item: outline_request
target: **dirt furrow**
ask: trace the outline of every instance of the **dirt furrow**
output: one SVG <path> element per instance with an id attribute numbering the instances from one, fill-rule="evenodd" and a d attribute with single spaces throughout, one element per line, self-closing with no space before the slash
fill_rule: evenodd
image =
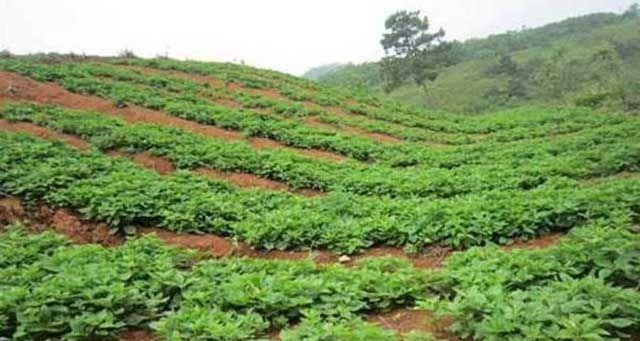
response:
<path id="1" fill-rule="evenodd" d="M 277 141 L 270 139 L 264 138 L 254 137 L 249 139 L 250 143 L 253 147 L 257 149 L 261 149 L 265 148 L 270 149 L 279 148 L 293 150 L 297 152 L 311 157 L 324 159 L 339 162 L 343 161 L 347 159 L 345 156 L 326 151 L 319 150 L 315 149 L 305 149 L 288 147 L 281 143 Z"/>
<path id="2" fill-rule="evenodd" d="M 351 257 L 346 257 L 336 253 L 321 250 L 307 251 L 283 251 L 277 250 L 269 251 L 257 250 L 242 242 L 212 234 L 200 234 L 178 233 L 155 227 L 138 227 L 137 232 L 142 235 L 147 234 L 154 234 L 163 241 L 170 245 L 199 250 L 216 257 L 245 257 L 278 260 L 312 260 L 319 264 L 342 263 L 348 266 L 353 266 L 358 259 L 390 255 L 411 260 L 416 268 L 431 268 L 439 266 L 442 260 L 442 255 L 435 256 L 427 254 L 423 255 L 410 255 L 399 249 L 393 250 L 389 248 L 372 248 L 359 255 Z M 35 211 L 27 212 L 20 200 L 13 197 L 1 197 L 0 202 L 0 226 L 16 221 L 28 221 L 33 227 L 34 233 L 50 228 L 69 237 L 75 243 L 94 243 L 110 246 L 121 244 L 125 239 L 124 234 L 112 230 L 105 224 L 83 219 L 73 211 L 66 209 L 53 209 L 41 204 Z M 436 257 L 432 260 L 428 260 L 429 257 Z"/>
<path id="3" fill-rule="evenodd" d="M 125 238 L 121 233 L 115 233 L 106 224 L 98 223 L 83 219 L 73 212 L 66 209 L 52 209 L 42 204 L 33 212 L 27 212 L 19 200 L 13 197 L 0 198 L 0 228 L 8 223 L 16 221 L 24 221 L 31 232 L 36 233 L 51 229 L 66 236 L 74 243 L 81 244 L 92 243 L 110 247 L 120 245 L 124 242 Z M 279 251 L 257 251 L 242 243 L 238 243 L 230 239 L 208 234 L 201 235 L 189 234 L 180 234 L 158 228 L 137 228 L 138 235 L 154 234 L 169 245 L 199 250 L 216 257 L 245 257 L 276 260 L 312 260 L 318 264 L 328 264 L 340 262 L 338 255 L 323 251 L 301 252 Z M 440 337 L 450 340 L 458 340 L 450 334 L 444 329 L 451 323 L 448 319 L 436 320 L 430 312 L 422 310 L 398 309 L 388 312 L 368 315 L 366 320 L 401 333 L 405 333 L 414 330 L 426 331 L 431 332 Z M 119 340 L 155 340 L 152 332 L 145 330 L 130 330 L 125 332 L 120 336 Z M 358 258 L 382 256 L 381 252 L 371 251 L 357 257 Z M 417 264 L 413 262 L 416 267 L 429 268 L 436 265 Z M 400 249 L 389 254 L 400 257 Z M 342 262 L 349 266 L 353 265 L 353 260 L 348 262 Z"/>
<path id="4" fill-rule="evenodd" d="M 427 310 L 421 310 L 404 308 L 392 310 L 388 312 L 367 315 L 366 320 L 379 325 L 385 328 L 393 330 L 400 334 L 404 334 L 413 331 L 418 331 L 430 333 L 437 337 L 440 340 L 448 340 L 455 341 L 460 339 L 446 329 L 453 323 L 453 318 L 443 318 L 439 319 L 431 312 Z"/>
<path id="5" fill-rule="evenodd" d="M 56 132 L 57 131 L 26 122 L 10 122 L 0 118 L 0 130 L 14 132 L 26 132 L 44 139 L 51 140 L 60 141 L 78 149 L 85 150 L 90 148 L 90 144 L 78 137 L 68 134 Z"/>
<path id="6" fill-rule="evenodd" d="M 296 193 L 307 196 L 314 196 L 323 195 L 323 192 L 310 189 L 304 189 L 296 191 L 292 190 L 289 186 L 284 183 L 260 177 L 250 173 L 234 172 L 224 172 L 210 168 L 198 168 L 195 172 L 207 177 L 225 180 L 230 182 L 240 188 L 261 188 L 267 190 L 281 190 Z M 90 148 L 90 144 L 79 137 L 68 134 L 59 133 L 51 129 L 26 122 L 10 122 L 0 118 L 0 131 L 21 132 L 25 132 L 46 139 L 59 141 L 70 145 L 79 149 L 85 150 Z M 137 164 L 146 168 L 153 170 L 162 175 L 166 175 L 174 172 L 175 168 L 170 160 L 160 156 L 153 155 L 148 152 L 143 152 L 130 154 L 117 150 L 113 150 L 106 153 L 106 155 L 111 156 L 127 157 Z"/>
<path id="7" fill-rule="evenodd" d="M 208 76 L 186 73 L 178 71 L 168 71 L 143 67 L 133 67 L 129 66 L 130 69 L 149 74 L 156 74 L 167 75 L 189 80 L 205 84 L 209 84 L 215 88 L 223 86 L 228 90 L 240 90 L 245 91 L 267 98 L 274 99 L 291 103 L 303 103 L 307 109 L 320 106 L 308 101 L 298 102 L 290 99 L 282 95 L 275 89 L 259 89 L 247 88 L 235 83 L 228 83 L 227 87 L 223 81 L 212 76 Z M 305 123 L 321 128 L 335 131 L 349 133 L 359 135 L 373 139 L 380 142 L 393 143 L 398 143 L 403 142 L 399 139 L 387 134 L 369 132 L 365 130 L 350 126 L 338 127 L 329 124 L 325 124 L 317 120 L 317 117 L 310 117 L 305 118 Z M 214 103 L 233 108 L 242 108 L 241 104 L 234 100 L 229 98 L 211 99 Z M 252 110 L 267 113 L 273 113 L 269 110 L 265 109 L 245 108 Z M 235 86 L 231 87 L 228 84 L 235 84 Z"/>
<path id="8" fill-rule="evenodd" d="M 308 116 L 304 118 L 304 123 L 308 125 L 314 126 L 320 128 L 334 131 L 357 135 L 372 139 L 372 140 L 383 143 L 394 144 L 401 143 L 401 140 L 393 136 L 387 134 L 371 132 L 360 128 L 348 125 L 335 125 L 323 122 L 316 116 Z"/>
<path id="9" fill-rule="evenodd" d="M 215 88 L 224 87 L 229 91 L 240 90 L 244 91 L 267 98 L 292 103 L 301 103 L 307 108 L 316 108 L 320 106 L 312 102 L 306 101 L 300 102 L 292 100 L 284 96 L 274 89 L 257 89 L 245 87 L 236 83 L 226 83 L 212 76 L 193 74 L 177 71 L 169 71 L 145 67 L 137 67 L 128 66 L 129 69 L 149 74 L 158 74 L 171 76 L 210 85 Z M 387 134 L 371 132 L 355 127 L 350 126 L 338 127 L 328 124 L 323 124 L 313 117 L 309 117 L 307 123 L 321 128 L 364 136 L 380 142 L 391 143 L 401 143 L 403 140 Z M 243 106 L 234 100 L 229 98 L 211 99 L 214 103 L 233 108 L 238 108 Z M 337 107 L 330 107 L 331 111 L 335 111 Z M 339 111 L 344 115 L 348 115 L 341 110 Z M 256 110 L 251 108 L 246 109 Z"/>
<path id="10" fill-rule="evenodd" d="M 244 140 L 245 136 L 239 132 L 222 129 L 214 126 L 202 124 L 176 117 L 165 113 L 144 108 L 139 106 L 131 105 L 124 108 L 118 108 L 110 101 L 94 96 L 76 94 L 68 91 L 56 84 L 40 82 L 11 72 L 0 71 L 0 100 L 25 100 L 44 104 L 51 103 L 75 109 L 93 110 L 120 117 L 131 123 L 152 123 L 176 127 L 203 135 L 228 140 Z M 345 156 L 325 151 L 290 147 L 271 139 L 268 148 L 283 148 L 310 156 L 331 160 L 341 161 L 347 158 Z M 249 140 L 251 145 L 255 145 L 253 138 Z"/>

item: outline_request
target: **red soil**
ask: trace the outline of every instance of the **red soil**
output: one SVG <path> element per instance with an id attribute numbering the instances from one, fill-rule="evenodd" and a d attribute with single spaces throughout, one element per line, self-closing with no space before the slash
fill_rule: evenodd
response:
<path id="1" fill-rule="evenodd" d="M 382 133 L 369 132 L 365 130 L 353 127 L 352 126 L 353 131 L 358 131 L 362 134 L 364 134 L 369 137 L 379 142 L 388 143 L 394 144 L 403 142 L 402 141 L 402 140 L 390 135 Z"/>
<path id="2" fill-rule="evenodd" d="M 85 150 L 90 148 L 90 144 L 78 137 L 69 134 L 59 133 L 51 129 L 43 127 L 27 122 L 11 122 L 1 119 L 0 120 L 0 130 L 15 132 L 26 132 L 45 139 L 50 140 L 62 141 L 76 148 Z"/>
<path id="3" fill-rule="evenodd" d="M 544 248 L 555 245 L 561 240 L 562 234 L 558 233 L 553 233 L 542 236 L 538 238 L 527 240 L 522 240 L 516 241 L 509 245 L 504 246 L 501 248 L 505 250 L 522 249 L 535 249 Z"/>
<path id="4" fill-rule="evenodd" d="M 226 107 L 240 109 L 238 108 L 243 108 L 242 104 L 232 99 L 228 98 L 220 98 L 216 99 L 212 99 L 212 102 Z"/>
<path id="5" fill-rule="evenodd" d="M 263 148 L 269 148 L 273 149 L 278 148 L 286 148 L 283 144 L 277 141 L 269 139 L 256 137 L 253 137 L 249 139 L 249 140 L 251 144 L 254 148 L 262 149 Z"/>
<path id="6" fill-rule="evenodd" d="M 322 123 L 312 117 L 308 117 L 308 122 L 305 118 L 305 122 L 315 126 L 333 130 L 342 130 L 346 132 L 367 136 L 379 142 L 396 143 L 401 142 L 401 140 L 388 134 L 369 132 L 365 130 L 348 126 L 341 129 L 331 125 Z M 172 71 L 168 72 L 151 68 L 141 68 L 137 67 L 133 69 L 144 71 L 146 73 L 166 74 L 202 83 L 208 83 L 215 87 L 223 86 L 224 82 L 212 76 L 190 74 L 177 71 Z M 236 83 L 229 83 L 226 87 L 230 90 L 236 90 L 240 89 L 246 91 L 268 98 L 294 103 L 296 102 L 284 96 L 276 90 L 271 88 L 261 89 L 256 89 L 244 87 Z M 225 99 L 216 99 L 212 102 L 225 106 L 233 108 L 242 108 L 241 104 L 232 99 L 223 98 Z M 309 109 L 319 107 L 316 103 L 304 100 L 303 105 Z M 347 115 L 340 108 L 340 113 Z M 337 110 L 336 107 L 332 107 L 331 110 Z"/>
<path id="7" fill-rule="evenodd" d="M 254 137 L 249 139 L 250 142 L 253 147 L 258 149 L 263 148 L 282 148 L 298 152 L 312 157 L 325 159 L 338 162 L 343 161 L 347 159 L 345 156 L 330 152 L 312 149 L 304 149 L 289 147 L 277 141 L 269 139 L 263 138 Z"/>
<path id="8" fill-rule="evenodd" d="M 175 171 L 173 164 L 168 160 L 162 157 L 152 155 L 147 152 L 143 152 L 134 154 L 132 159 L 136 163 L 144 167 L 155 170 L 157 172 L 162 175 L 170 174 Z"/>
<path id="9" fill-rule="evenodd" d="M 2 227 L 16 221 L 22 220 L 26 215 L 26 213 L 21 203 L 18 199 L 11 197 L 0 197 L 0 227 Z"/>
<path id="10" fill-rule="evenodd" d="M 325 251 L 284 251 L 276 250 L 266 251 L 256 250 L 245 244 L 241 244 L 240 248 L 238 249 L 237 254 L 241 256 L 245 256 L 251 258 L 255 258 L 271 260 L 311 260 L 318 264 L 327 264 L 336 263 L 338 256 L 335 254 Z"/>
<path id="11" fill-rule="evenodd" d="M 154 234 L 166 243 L 172 245 L 190 249 L 196 249 L 217 257 L 240 256 L 255 258 L 277 260 L 298 260 L 309 259 L 321 264 L 335 262 L 336 256 L 327 252 L 316 251 L 306 252 L 284 251 L 272 250 L 274 251 L 266 251 L 254 250 L 247 244 L 218 236 L 210 234 L 195 234 L 177 233 L 159 228 L 138 228 L 139 234 Z"/>
<path id="12" fill-rule="evenodd" d="M 303 120 L 305 124 L 316 127 L 329 130 L 338 131 L 340 130 L 340 128 L 331 124 L 325 123 L 319 120 L 320 119 L 316 116 L 308 116 L 303 119 Z"/>
<path id="13" fill-rule="evenodd" d="M 294 101 L 286 97 L 276 90 L 271 88 L 267 88 L 265 89 L 249 89 L 249 91 L 262 96 L 265 97 L 282 101 L 294 102 Z"/>
<path id="14" fill-rule="evenodd" d="M 118 338 L 119 341 L 154 341 L 158 339 L 153 335 L 151 331 L 140 329 L 133 329 L 123 332 Z"/>
<path id="15" fill-rule="evenodd" d="M 392 256 L 399 258 L 403 258 L 411 261 L 414 267 L 423 269 L 436 268 L 440 267 L 445 259 L 453 252 L 451 248 L 437 247 L 433 247 L 425 252 L 424 253 L 416 254 L 407 253 L 402 249 L 390 247 L 375 247 L 366 250 L 361 254 L 354 257 L 354 259 L 360 259 L 370 257 Z"/>
<path id="16" fill-rule="evenodd" d="M 404 334 L 411 331 L 419 331 L 428 332 L 433 334 L 440 339 L 453 340 L 459 340 L 456 336 L 446 330 L 446 329 L 453 321 L 447 318 L 439 320 L 430 311 L 421 310 L 401 309 L 397 309 L 385 313 L 368 315 L 367 321 L 378 324 L 386 328 L 394 330 L 400 334 Z"/>
<path id="17" fill-rule="evenodd" d="M 215 178 L 227 180 L 242 188 L 261 188 L 269 190 L 279 190 L 290 191 L 289 187 L 283 183 L 259 177 L 253 174 L 245 173 L 232 173 L 224 172 L 209 168 L 201 168 L 195 171 L 202 175 Z M 72 135 L 58 133 L 48 128 L 21 122 L 13 123 L 0 119 L 0 130 L 4 130 L 16 132 L 26 132 L 43 138 L 50 139 L 60 140 L 78 148 L 84 149 L 88 149 L 90 145 L 85 141 Z M 168 159 L 158 156 L 154 156 L 147 152 L 143 152 L 130 155 L 124 152 L 115 150 L 105 153 L 110 156 L 114 156 L 129 157 L 136 163 L 146 168 L 151 169 L 162 175 L 173 173 L 175 169 L 172 163 Z M 309 196 L 320 195 L 322 192 L 311 190 L 302 190 L 298 193 Z"/>
<path id="18" fill-rule="evenodd" d="M 253 174 L 237 172 L 225 172 L 209 168 L 200 168 L 195 171 L 202 175 L 218 179 L 223 179 L 229 181 L 242 188 L 260 188 L 272 190 L 278 190 L 289 191 L 290 189 L 286 184 L 272 180 L 259 177 Z"/>
<path id="19" fill-rule="evenodd" d="M 0 94 L 0 98 L 27 100 L 42 103 L 52 103 L 76 109 L 90 109 L 121 117 L 130 122 L 142 122 L 163 124 L 176 127 L 206 135 L 230 140 L 243 138 L 242 133 L 229 131 L 217 127 L 200 124 L 156 111 L 151 110 L 137 106 L 130 106 L 123 108 L 116 108 L 110 101 L 94 96 L 83 95 L 72 93 L 53 83 L 42 83 L 13 73 L 0 71 L 0 89 L 5 87 L 15 89 L 10 93 Z"/>
<path id="20" fill-rule="evenodd" d="M 226 82 L 224 82 L 225 87 L 229 90 L 232 91 L 236 91 L 241 89 L 243 90 L 244 88 L 242 84 L 236 82 L 230 81 Z M 201 76 L 204 77 L 211 77 L 209 76 Z"/>
<path id="21" fill-rule="evenodd" d="M 0 99 L 25 100 L 41 103 L 52 103 L 75 109 L 89 109 L 120 117 L 132 123 L 146 122 L 171 126 L 208 136 L 231 140 L 238 140 L 245 139 L 241 132 L 222 129 L 214 126 L 202 124 L 183 119 L 160 112 L 133 105 L 123 108 L 116 108 L 110 101 L 94 96 L 83 95 L 72 93 L 53 83 L 43 83 L 9 72 L 0 71 L 0 88 L 11 89 L 11 91 L 0 92 Z M 344 156 L 325 151 L 287 147 L 287 149 L 307 155 L 339 161 L 344 160 Z M 281 143 L 271 140 L 272 146 L 284 147 Z M 254 144 L 251 138 L 252 146 Z"/>
<path id="22" fill-rule="evenodd" d="M 141 228 L 137 231 L 142 234 L 154 234 L 159 238 L 168 244 L 207 252 L 215 256 L 229 256 L 233 254 L 235 249 L 237 248 L 232 241 L 218 236 L 207 234 L 200 235 L 192 234 L 185 234 L 172 232 L 161 228 Z"/>
<path id="23" fill-rule="evenodd" d="M 195 172 L 201 175 L 217 179 L 222 179 L 228 181 L 241 188 L 260 188 L 268 190 L 278 190 L 289 191 L 290 189 L 286 184 L 276 181 L 259 177 L 253 174 L 237 172 L 225 172 L 210 168 L 198 168 Z M 106 155 L 115 156 L 130 157 L 134 162 L 142 166 L 155 171 L 162 175 L 173 173 L 175 169 L 171 161 L 163 157 L 150 155 L 148 152 L 144 152 L 131 155 L 119 150 L 108 151 Z"/>
<path id="24" fill-rule="evenodd" d="M 34 212 L 28 212 L 24 209 L 22 204 L 19 199 L 10 197 L 0 199 L 0 227 L 8 223 L 16 221 L 28 221 L 26 228 L 32 232 L 38 232 L 50 228 L 68 237 L 72 241 L 79 244 L 88 243 L 96 243 L 108 246 L 118 245 L 122 243 L 124 238 L 112 232 L 106 224 L 93 222 L 81 218 L 72 211 L 65 209 L 53 209 L 45 205 L 40 205 Z"/>
<path id="25" fill-rule="evenodd" d="M 378 142 L 385 143 L 393 143 L 393 144 L 402 142 L 402 140 L 390 135 L 381 133 L 371 132 L 364 129 L 352 126 L 346 125 L 337 126 L 327 123 L 323 122 L 316 116 L 309 116 L 304 118 L 304 122 L 309 125 L 325 129 L 336 131 L 340 131 L 370 138 Z"/>
<path id="26" fill-rule="evenodd" d="M 123 237 L 113 232 L 105 223 L 96 223 L 82 219 L 74 213 L 65 209 L 59 209 L 54 211 L 46 207 L 42 207 L 40 210 L 41 215 L 51 217 L 47 219 L 54 230 L 67 236 L 73 241 L 77 243 L 97 243 L 109 246 L 118 245 L 123 242 Z"/>

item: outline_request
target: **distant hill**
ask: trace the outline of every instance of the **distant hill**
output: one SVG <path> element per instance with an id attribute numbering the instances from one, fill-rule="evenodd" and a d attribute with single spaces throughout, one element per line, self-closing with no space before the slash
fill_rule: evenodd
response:
<path id="1" fill-rule="evenodd" d="M 633 8 L 622 14 L 598 13 L 568 19 L 536 28 L 531 28 L 494 35 L 481 39 L 472 39 L 456 44 L 457 64 L 442 71 L 439 78 L 431 85 L 428 95 L 412 83 L 408 83 L 389 94 L 391 98 L 436 109 L 475 113 L 533 103 L 568 104 L 585 106 L 607 110 L 640 111 L 640 22 L 638 10 Z M 376 62 L 356 65 L 349 65 L 323 74 L 317 79 L 328 84 L 357 88 L 372 88 L 382 94 L 379 66 Z"/>
<path id="2" fill-rule="evenodd" d="M 328 74 L 334 73 L 340 70 L 348 64 L 335 63 L 331 63 L 333 64 L 328 64 L 315 67 L 312 68 L 303 74 L 303 77 L 314 80 L 317 80 L 324 76 Z"/>

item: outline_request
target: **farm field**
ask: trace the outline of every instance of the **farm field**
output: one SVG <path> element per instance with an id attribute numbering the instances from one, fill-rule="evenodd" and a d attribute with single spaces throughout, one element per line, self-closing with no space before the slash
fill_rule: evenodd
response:
<path id="1" fill-rule="evenodd" d="M 436 112 L 275 72 L 241 65 L 166 59 L 106 58 L 53 55 L 0 57 L 0 340 L 408 340 L 639 340 L 640 332 L 640 117 L 631 114 L 595 111 L 586 108 L 530 105 L 473 116 Z"/>

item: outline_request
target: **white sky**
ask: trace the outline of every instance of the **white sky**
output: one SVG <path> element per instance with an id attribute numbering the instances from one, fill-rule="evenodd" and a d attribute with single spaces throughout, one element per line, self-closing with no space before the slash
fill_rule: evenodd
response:
<path id="1" fill-rule="evenodd" d="M 219 61 L 244 60 L 247 64 L 299 74 L 311 67 L 334 62 L 357 62 L 377 60 L 383 53 L 379 43 L 385 18 L 398 9 L 420 9 L 429 16 L 434 26 L 446 28 L 448 38 L 463 39 L 483 36 L 525 26 L 534 27 L 573 16 L 600 11 L 622 11 L 638 0 L 384 0 L 234 0 L 230 1 L 162 0 L 0 0 L 0 49 L 8 48 L 15 53 L 42 52 L 71 52 L 106 55 L 113 55 L 125 48 L 133 50 L 137 55 L 150 57 L 167 52 L 172 57 Z"/>

